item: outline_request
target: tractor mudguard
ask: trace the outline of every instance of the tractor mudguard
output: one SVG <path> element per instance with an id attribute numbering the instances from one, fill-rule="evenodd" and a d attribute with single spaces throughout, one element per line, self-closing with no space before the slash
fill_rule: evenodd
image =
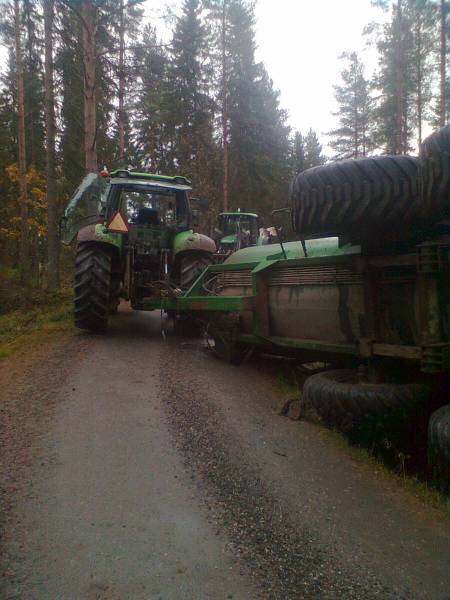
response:
<path id="1" fill-rule="evenodd" d="M 195 233 L 191 230 L 177 233 L 174 240 L 173 250 L 174 256 L 175 256 L 181 252 L 192 251 L 199 251 L 214 254 L 216 251 L 216 246 L 213 240 L 207 236 L 199 233 Z"/>
<path id="2" fill-rule="evenodd" d="M 111 245 L 115 247 L 120 251 L 122 248 L 122 240 L 123 236 L 120 234 L 109 233 L 102 224 L 97 224 L 93 225 L 89 225 L 79 230 L 77 236 L 77 243 L 98 242 Z"/>

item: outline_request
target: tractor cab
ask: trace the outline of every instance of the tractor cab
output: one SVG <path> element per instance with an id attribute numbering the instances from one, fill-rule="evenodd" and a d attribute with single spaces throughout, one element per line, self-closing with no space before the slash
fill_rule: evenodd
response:
<path id="1" fill-rule="evenodd" d="M 216 231 L 218 243 L 218 252 L 221 254 L 229 254 L 243 248 L 258 245 L 259 225 L 260 220 L 257 214 L 238 211 L 234 212 L 226 212 L 219 214 L 218 223 L 218 227 Z"/>

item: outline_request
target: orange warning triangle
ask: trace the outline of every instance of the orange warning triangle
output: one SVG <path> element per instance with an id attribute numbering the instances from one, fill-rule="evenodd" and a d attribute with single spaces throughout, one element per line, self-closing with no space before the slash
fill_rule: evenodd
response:
<path id="1" fill-rule="evenodd" d="M 128 225 L 126 219 L 120 212 L 116 212 L 108 224 L 108 230 L 112 232 L 123 233 L 128 233 Z"/>

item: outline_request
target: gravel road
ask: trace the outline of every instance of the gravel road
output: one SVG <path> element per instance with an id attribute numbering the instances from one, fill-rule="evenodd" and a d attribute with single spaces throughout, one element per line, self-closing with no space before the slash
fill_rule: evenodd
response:
<path id="1" fill-rule="evenodd" d="M 199 340 L 175 338 L 169 330 L 162 337 L 159 313 L 135 313 L 122 306 L 106 336 L 68 334 L 25 356 L 0 363 L 0 446 L 1 458 L 0 530 L 2 537 L 0 599 L 5 600 L 219 600 L 223 599 L 312 600 L 448 600 L 450 596 L 450 525 L 445 516 L 405 490 L 396 478 L 355 459 L 327 430 L 306 421 L 295 422 L 277 414 L 284 399 L 270 376 L 252 363 L 236 368 L 217 360 Z"/>

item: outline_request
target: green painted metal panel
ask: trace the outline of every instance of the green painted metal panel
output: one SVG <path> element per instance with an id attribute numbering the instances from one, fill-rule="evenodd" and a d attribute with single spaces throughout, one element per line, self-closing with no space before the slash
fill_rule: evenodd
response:
<path id="1" fill-rule="evenodd" d="M 236 252 L 229 257 L 224 264 L 231 264 L 255 262 L 260 262 L 266 260 L 278 260 L 284 258 L 279 244 L 269 244 L 271 245 L 256 246 L 243 249 Z M 341 255 L 356 254 L 360 252 L 359 246 L 352 246 L 350 245 L 339 247 L 338 238 L 325 238 L 314 240 L 306 240 L 306 245 L 308 258 L 323 256 L 327 257 Z M 287 259 L 296 259 L 305 258 L 304 252 L 300 241 L 283 243 Z"/>
<path id="2" fill-rule="evenodd" d="M 120 249 L 122 248 L 123 240 L 123 234 L 112 233 L 107 230 L 102 224 L 97 224 L 95 227 L 95 233 L 96 237 L 99 241 L 113 245 Z"/>
<path id="3" fill-rule="evenodd" d="M 322 352 L 333 353 L 337 353 L 351 355 L 358 355 L 359 353 L 357 346 L 353 344 L 336 343 L 332 343 L 319 340 L 301 339 L 295 339 L 282 337 L 270 336 L 266 337 L 257 335 L 245 334 L 240 334 L 237 339 L 243 343 L 252 344 L 268 344 L 295 349 L 299 349 Z"/>
<path id="4" fill-rule="evenodd" d="M 180 296 L 171 298 L 143 298 L 142 307 L 145 310 L 159 309 L 166 310 L 175 310 L 180 312 L 197 311 L 235 311 L 237 312 L 251 308 L 252 303 L 252 297 L 197 296 Z"/>

